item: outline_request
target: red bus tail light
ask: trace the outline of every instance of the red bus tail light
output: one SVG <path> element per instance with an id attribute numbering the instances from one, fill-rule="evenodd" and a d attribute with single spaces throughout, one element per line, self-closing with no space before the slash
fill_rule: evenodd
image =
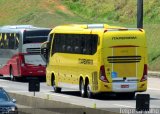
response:
<path id="1" fill-rule="evenodd" d="M 105 68 L 103 64 L 100 68 L 100 80 L 104 82 L 108 82 L 107 83 L 109 82 L 106 77 Z"/>
<path id="2" fill-rule="evenodd" d="M 142 82 L 146 80 L 147 80 L 147 73 L 148 75 L 147 70 L 148 72 L 147 64 L 144 64 L 143 77 L 142 75 L 141 82 Z"/>

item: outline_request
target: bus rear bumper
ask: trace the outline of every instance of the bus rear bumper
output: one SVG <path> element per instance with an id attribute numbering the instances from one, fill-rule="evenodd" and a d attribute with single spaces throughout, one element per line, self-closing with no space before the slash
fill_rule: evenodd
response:
<path id="1" fill-rule="evenodd" d="M 106 92 L 112 92 L 116 93 L 121 92 L 143 92 L 147 90 L 147 81 L 142 81 L 144 82 L 134 82 L 136 83 L 132 82 L 128 83 L 130 82 L 124 82 L 110 83 L 105 83 L 101 84 L 101 85 L 98 90 L 97 93 Z"/>
<path id="2" fill-rule="evenodd" d="M 21 68 L 21 74 L 19 75 L 26 77 L 45 77 L 46 75 L 46 68 L 44 66 L 36 67 L 27 67 L 25 66 Z"/>

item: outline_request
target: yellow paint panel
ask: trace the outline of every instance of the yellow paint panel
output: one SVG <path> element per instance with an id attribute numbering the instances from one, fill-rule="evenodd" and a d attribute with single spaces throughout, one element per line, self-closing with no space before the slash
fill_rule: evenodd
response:
<path id="1" fill-rule="evenodd" d="M 113 72 L 116 72 L 119 78 L 120 77 L 135 77 L 136 75 L 136 63 L 126 63 L 124 62 L 128 62 L 132 60 L 125 60 L 127 59 L 126 57 L 124 61 L 123 59 L 125 58 L 116 58 L 118 59 L 114 61 L 121 62 L 123 63 L 113 63 Z M 130 47 L 126 48 L 114 48 L 113 51 L 113 56 L 131 56 L 136 55 L 136 48 L 134 47 Z"/>
<path id="2" fill-rule="evenodd" d="M 114 48 L 113 51 L 113 56 L 132 56 L 136 54 L 136 48 L 134 47 L 126 47 L 128 48 L 122 47 L 124 48 Z"/>
<path id="3" fill-rule="evenodd" d="M 136 75 L 136 63 L 127 63 L 123 64 L 125 63 L 121 64 L 117 63 L 113 65 L 113 71 L 116 72 L 117 72 L 118 77 L 135 77 Z"/>

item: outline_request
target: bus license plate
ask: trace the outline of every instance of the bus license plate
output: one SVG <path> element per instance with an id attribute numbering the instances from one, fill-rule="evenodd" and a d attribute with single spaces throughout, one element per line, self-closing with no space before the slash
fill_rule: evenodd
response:
<path id="1" fill-rule="evenodd" d="M 129 85 L 121 85 L 121 88 L 129 88 Z"/>

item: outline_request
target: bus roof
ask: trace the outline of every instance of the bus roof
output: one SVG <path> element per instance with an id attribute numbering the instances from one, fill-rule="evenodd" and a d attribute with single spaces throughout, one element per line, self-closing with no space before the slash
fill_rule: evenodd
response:
<path id="1" fill-rule="evenodd" d="M 5 25 L 7 26 L 2 26 L 0 27 L 0 31 L 15 31 L 28 30 L 51 30 L 51 28 L 50 28 L 36 27 L 32 25 Z"/>
<path id="2" fill-rule="evenodd" d="M 67 25 L 61 25 L 54 28 L 57 29 L 62 29 L 60 28 L 66 29 L 64 28 L 69 29 L 67 28 L 74 29 L 102 29 L 107 28 L 110 26 L 106 24 L 69 24 Z"/>
<path id="3" fill-rule="evenodd" d="M 59 31 L 63 31 L 61 30 L 69 31 L 74 30 L 72 31 L 83 30 L 96 30 L 104 32 L 109 31 L 118 31 L 133 30 L 137 30 L 144 31 L 142 29 L 136 28 L 128 28 L 117 26 L 111 26 L 107 24 L 71 24 L 67 25 L 61 25 L 54 28 L 52 32 L 56 31 L 54 30 Z"/>

